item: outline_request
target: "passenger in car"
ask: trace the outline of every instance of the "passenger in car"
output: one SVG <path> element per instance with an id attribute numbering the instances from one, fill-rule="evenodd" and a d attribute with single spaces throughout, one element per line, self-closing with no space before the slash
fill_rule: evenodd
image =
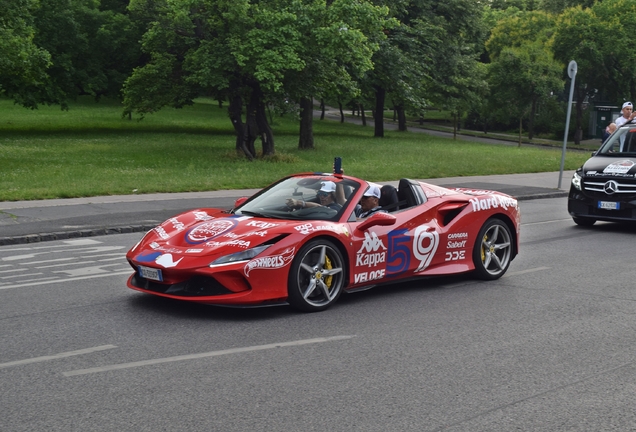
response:
<path id="1" fill-rule="evenodd" d="M 623 103 L 621 111 L 621 116 L 616 119 L 614 123 L 619 127 L 628 122 L 631 122 L 636 116 L 636 115 L 633 111 L 633 105 L 630 101 Z"/>

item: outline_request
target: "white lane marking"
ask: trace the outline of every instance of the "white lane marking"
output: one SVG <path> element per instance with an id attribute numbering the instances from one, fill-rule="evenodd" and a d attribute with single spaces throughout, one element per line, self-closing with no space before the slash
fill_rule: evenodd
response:
<path id="1" fill-rule="evenodd" d="M 57 244 L 41 246 L 22 246 L 18 247 L 6 248 L 1 249 L 2 252 L 9 251 L 25 251 L 49 249 L 61 248 L 70 247 L 74 247 L 80 245 L 75 243 L 71 240 L 63 241 L 68 244 Z M 85 243 L 86 245 L 91 244 L 98 244 L 103 242 L 91 240 L 84 240 L 87 242 L 92 242 L 90 243 Z"/>
<path id="2" fill-rule="evenodd" d="M 62 270 L 53 271 L 53 273 L 64 273 L 67 277 L 71 277 L 84 276 L 96 274 L 110 272 L 102 267 L 107 267 L 118 266 L 122 263 L 115 263 L 113 264 L 105 264 L 97 266 L 85 267 L 78 268 L 74 269 Z"/>
<path id="3" fill-rule="evenodd" d="M 8 270 L 0 270 L 0 273 L 7 273 L 18 272 L 22 272 L 25 270 L 23 269 L 12 269 Z"/>
<path id="4" fill-rule="evenodd" d="M 561 219 L 544 221 L 528 223 L 524 223 L 520 224 L 523 226 L 534 225 L 546 224 L 550 223 L 568 221 L 572 221 L 571 217 L 566 219 Z"/>
<path id="5" fill-rule="evenodd" d="M 78 277 L 71 277 L 62 279 L 52 280 L 44 280 L 18 284 L 5 286 L 0 286 L 0 290 L 17 288 L 47 284 L 48 283 L 54 283 L 69 282 L 88 279 L 105 277 L 112 276 L 116 276 L 128 274 L 129 275 L 133 273 L 133 269 L 132 268 L 126 271 L 114 271 L 109 273 Z"/>
<path id="6" fill-rule="evenodd" d="M 115 253 L 102 254 L 94 255 L 82 255 L 82 258 L 98 258 L 103 257 L 114 256 L 125 257 L 125 253 L 119 252 Z"/>
<path id="7" fill-rule="evenodd" d="M 24 274 L 24 273 L 19 275 L 5 276 L 0 277 L 0 279 L 6 280 L 7 279 L 12 279 L 22 277 L 29 277 L 34 276 L 41 275 L 44 273 L 38 272 L 34 273 L 32 273 Z"/>
<path id="8" fill-rule="evenodd" d="M 75 239 L 71 240 L 65 240 L 64 243 L 74 246 L 83 245 L 90 245 L 99 244 L 103 243 L 103 242 L 91 239 Z"/>
<path id="9" fill-rule="evenodd" d="M 67 257 L 69 258 L 64 258 L 54 259 L 39 261 L 33 261 L 19 264 L 26 266 L 37 264 L 41 264 L 54 262 L 69 261 L 75 260 L 78 258 L 74 257 Z"/>
<path id="10" fill-rule="evenodd" d="M 69 262 L 60 264 L 56 264 L 43 266 L 36 266 L 33 268 L 39 269 L 43 269 L 50 268 L 67 266 L 78 265 L 82 265 L 90 263 L 94 263 L 96 261 L 83 261 L 80 263 L 73 261 L 74 262 Z"/>
<path id="11" fill-rule="evenodd" d="M 33 358 L 3 363 L 0 363 L 0 369 L 9 367 L 53 360 L 79 355 L 87 354 L 104 350 L 116 348 L 116 345 L 103 345 L 100 346 L 78 350 L 60 353 L 52 355 Z"/>
<path id="12" fill-rule="evenodd" d="M 125 255 L 123 255 L 119 254 L 119 256 L 112 258 L 101 259 L 97 260 L 98 262 L 113 261 L 118 261 L 127 262 L 126 259 Z"/>
<path id="13" fill-rule="evenodd" d="M 117 370 L 174 362 L 188 360 L 206 358 L 239 353 L 259 351 L 283 347 L 296 346 L 342 340 L 351 339 L 356 335 L 343 335 L 339 336 L 309 339 L 278 343 L 231 349 L 202 353 L 147 360 L 99 367 L 62 372 L 66 377 Z"/>
<path id="14" fill-rule="evenodd" d="M 29 279 L 21 280 L 20 283 L 22 284 L 30 282 L 38 281 L 42 281 L 53 280 L 59 279 L 59 277 L 46 277 L 42 278 L 43 277 L 34 279 Z M 6 285 L 11 282 L 0 282 L 0 285 Z"/>
<path id="15" fill-rule="evenodd" d="M 551 267 L 536 267 L 538 268 L 534 268 L 513 272 L 511 272 L 504 275 L 501 277 L 506 277 L 522 275 L 523 274 L 546 270 L 551 269 Z"/>

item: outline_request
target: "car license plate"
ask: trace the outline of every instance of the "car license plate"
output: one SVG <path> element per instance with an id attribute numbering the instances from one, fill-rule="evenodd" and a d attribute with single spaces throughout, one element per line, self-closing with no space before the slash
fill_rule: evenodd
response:
<path id="1" fill-rule="evenodd" d="M 143 266 L 138 266 L 139 275 L 144 278 L 159 281 L 163 281 L 161 270 Z"/>
<path id="2" fill-rule="evenodd" d="M 620 203 L 616 202 L 599 201 L 598 203 L 598 207 L 599 209 L 610 210 L 618 210 L 620 207 Z"/>

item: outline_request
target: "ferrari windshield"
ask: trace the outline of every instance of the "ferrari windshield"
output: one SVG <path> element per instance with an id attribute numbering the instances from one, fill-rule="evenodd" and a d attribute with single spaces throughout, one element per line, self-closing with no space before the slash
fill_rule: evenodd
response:
<path id="1" fill-rule="evenodd" d="M 630 124 L 616 130 L 612 136 L 604 143 L 596 154 L 609 156 L 613 155 L 636 154 L 636 125 Z"/>
<path id="2" fill-rule="evenodd" d="M 349 201 L 341 202 L 354 195 L 361 184 L 351 179 L 345 179 L 325 174 L 315 174 L 317 175 L 290 177 L 281 181 L 260 192 L 235 209 L 235 214 L 280 219 L 307 220 L 317 220 L 336 221 L 349 205 Z M 320 189 L 324 187 L 324 183 L 335 183 L 335 191 L 331 192 L 333 200 L 333 204 L 329 206 L 322 205 L 318 195 Z"/>

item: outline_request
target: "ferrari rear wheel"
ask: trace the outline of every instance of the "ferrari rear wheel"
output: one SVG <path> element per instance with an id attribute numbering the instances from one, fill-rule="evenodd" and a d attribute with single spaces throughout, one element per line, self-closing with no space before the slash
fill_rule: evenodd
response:
<path id="1" fill-rule="evenodd" d="M 342 292 L 344 284 L 345 271 L 343 258 L 337 247 L 328 240 L 320 239 L 311 241 L 302 247 L 293 262 L 290 270 L 288 286 L 288 301 L 294 307 L 302 311 L 313 312 L 325 310 L 336 301 Z"/>
<path id="2" fill-rule="evenodd" d="M 486 280 L 494 280 L 500 278 L 507 270 L 511 261 L 513 248 L 510 230 L 504 222 L 498 219 L 489 219 L 483 226 L 480 231 L 473 250 L 473 260 L 475 267 L 475 272 L 478 278 Z"/>

